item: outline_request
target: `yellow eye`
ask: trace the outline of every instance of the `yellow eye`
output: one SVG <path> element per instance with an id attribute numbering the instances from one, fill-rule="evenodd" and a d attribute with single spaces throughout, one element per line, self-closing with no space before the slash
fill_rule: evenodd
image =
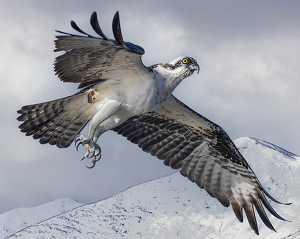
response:
<path id="1" fill-rule="evenodd" d="M 185 57 L 182 61 L 185 65 L 188 61 Z"/>

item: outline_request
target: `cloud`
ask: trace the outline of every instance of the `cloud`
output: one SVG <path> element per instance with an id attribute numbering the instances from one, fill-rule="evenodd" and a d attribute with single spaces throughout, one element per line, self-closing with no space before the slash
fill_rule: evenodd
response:
<path id="1" fill-rule="evenodd" d="M 180 55 L 189 55 L 198 60 L 201 68 L 200 74 L 189 77 L 175 90 L 175 96 L 201 114 L 223 127 L 233 139 L 243 136 L 251 136 L 272 142 L 295 153 L 300 154 L 298 144 L 300 127 L 298 122 L 300 117 L 298 96 L 300 51 L 298 25 L 300 16 L 297 12 L 298 2 L 267 1 L 254 4 L 248 1 L 193 1 L 111 1 L 107 2 L 91 1 L 53 1 L 49 2 L 33 1 L 20 2 L 16 8 L 14 1 L 8 1 L 0 10 L 0 29 L 3 35 L 0 39 L 1 88 L 1 126 L 0 213 L 17 207 L 34 206 L 57 198 L 72 197 L 81 202 L 87 203 L 107 197 L 138 183 L 175 172 L 163 165 L 161 161 L 143 152 L 134 145 L 112 132 L 106 133 L 98 139 L 103 152 L 102 159 L 93 170 L 86 169 L 89 160 L 79 161 L 85 152 L 82 148 L 78 153 L 74 148 L 74 144 L 67 149 L 59 149 L 53 146 L 43 145 L 19 132 L 16 111 L 23 105 L 43 102 L 73 94 L 77 91 L 76 84 L 61 83 L 53 73 L 53 62 L 58 53 L 53 53 L 55 29 L 74 33 L 69 24 L 70 20 L 74 20 L 84 30 L 92 34 L 92 29 L 89 25 L 90 14 L 96 10 L 102 29 L 107 36 L 112 37 L 111 22 L 114 12 L 120 10 L 122 30 L 125 40 L 141 45 L 146 51 L 143 60 L 146 65 L 169 61 Z"/>

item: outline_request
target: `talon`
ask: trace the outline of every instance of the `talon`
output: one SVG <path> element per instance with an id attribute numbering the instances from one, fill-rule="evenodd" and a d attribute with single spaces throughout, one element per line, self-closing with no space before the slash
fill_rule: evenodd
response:
<path id="1" fill-rule="evenodd" d="M 97 156 L 101 154 L 101 150 L 93 150 L 93 152 L 92 152 L 90 157 L 88 158 L 92 158 Z M 97 155 L 96 153 L 95 155 L 96 151 L 98 151 Z"/>
<path id="2" fill-rule="evenodd" d="M 81 145 L 83 145 L 82 142 L 79 142 L 77 146 L 76 147 L 77 152 L 78 151 L 78 147 Z"/>
<path id="3" fill-rule="evenodd" d="M 80 139 L 76 139 L 75 142 L 75 146 L 77 142 L 81 140 Z"/>
<path id="4" fill-rule="evenodd" d="M 93 158 L 95 155 L 95 149 L 91 154 L 89 158 Z"/>
<path id="5" fill-rule="evenodd" d="M 86 158 L 88 157 L 89 153 L 89 151 L 87 151 L 84 156 L 81 160 L 81 161 Z"/>
<path id="6" fill-rule="evenodd" d="M 101 158 L 101 154 L 100 153 L 95 156 L 95 161 L 93 162 L 98 162 Z M 98 158 L 98 160 L 96 156 L 100 156 Z"/>
<path id="7" fill-rule="evenodd" d="M 89 167 L 90 166 L 85 166 L 89 169 L 92 169 L 95 165 L 95 163 L 93 163 L 93 165 Z"/>
<path id="8" fill-rule="evenodd" d="M 75 148 L 79 147 L 77 146 L 77 142 L 81 140 L 79 139 L 77 139 L 73 142 L 75 142 Z M 77 150 L 78 152 L 78 149 Z"/>
<path id="9" fill-rule="evenodd" d="M 84 156 L 81 160 L 82 161 L 86 158 L 90 158 L 91 160 L 92 166 L 85 166 L 90 169 L 94 168 L 95 165 L 97 161 L 99 161 L 101 157 L 101 149 L 98 144 L 97 144 L 90 139 L 85 137 L 84 135 L 78 135 L 75 139 L 75 145 L 77 152 L 80 145 L 85 146 L 87 149 L 87 151 Z"/>

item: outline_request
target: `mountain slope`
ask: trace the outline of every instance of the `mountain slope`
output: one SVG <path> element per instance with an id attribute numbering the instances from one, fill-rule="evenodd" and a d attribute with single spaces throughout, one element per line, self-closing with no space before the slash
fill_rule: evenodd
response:
<path id="1" fill-rule="evenodd" d="M 42 221 L 51 217 L 70 210 L 74 208 L 83 205 L 72 199 L 66 198 L 64 199 L 58 199 L 53 201 L 36 207 L 28 208 L 18 208 L 0 215 L 0 239 L 13 233 L 29 226 L 34 225 Z"/>
<path id="2" fill-rule="evenodd" d="M 231 208 L 224 208 L 216 199 L 212 198 L 204 191 L 178 173 L 133 187 L 117 195 L 102 201 L 76 208 L 32 226 L 12 235 L 8 238 L 125 238 L 273 238 L 299 238 L 300 222 L 300 201 L 300 177 L 299 173 L 300 165 L 300 157 L 267 142 L 251 138 L 240 138 L 235 142 L 263 185 L 271 195 L 280 201 L 294 203 L 289 206 L 271 203 L 275 210 L 282 216 L 291 222 L 280 221 L 268 213 L 271 221 L 278 233 L 269 230 L 258 218 L 260 236 L 256 236 L 245 219 L 243 224 L 237 220 Z"/>

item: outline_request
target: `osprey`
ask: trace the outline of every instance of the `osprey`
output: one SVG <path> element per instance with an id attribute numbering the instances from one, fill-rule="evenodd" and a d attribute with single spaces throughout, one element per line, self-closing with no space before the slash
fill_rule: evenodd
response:
<path id="1" fill-rule="evenodd" d="M 59 31 L 62 35 L 56 37 L 55 43 L 56 51 L 66 51 L 63 55 L 57 57 L 54 66 L 56 74 L 62 82 L 70 82 L 79 83 L 80 91 L 74 95 L 44 103 L 24 106 L 17 112 L 22 115 L 17 119 L 25 122 L 20 125 L 21 132 L 31 135 L 42 144 L 48 143 L 61 148 L 69 147 L 76 137 L 80 137 L 74 142 L 77 149 L 81 144 L 86 147 L 87 151 L 83 158 L 89 157 L 94 166 L 101 156 L 101 148 L 96 142 L 100 135 L 108 130 L 112 130 L 126 137 L 145 151 L 162 160 L 164 164 L 175 169 L 180 169 L 181 174 L 208 192 L 213 197 L 217 198 L 226 208 L 231 204 L 236 217 L 243 222 L 243 208 L 251 227 L 258 235 L 258 229 L 253 209 L 254 205 L 265 226 L 275 231 L 264 210 L 262 204 L 277 218 L 285 220 L 274 211 L 265 196 L 278 203 L 263 187 L 248 164 L 224 130 L 220 127 L 197 113 L 175 98 L 172 93 L 182 80 L 199 70 L 199 66 L 194 58 L 186 56 L 178 57 L 170 62 L 157 64 L 147 67 L 141 62 L 141 57 L 144 53 L 144 48 L 123 40 L 118 12 L 114 15 L 112 27 L 115 40 L 108 39 L 103 33 L 99 25 L 95 11 L 90 18 L 91 25 L 94 30 L 101 38 L 94 37 L 84 32 L 71 20 L 71 27 L 86 36 L 75 35 Z M 90 120 L 88 137 L 79 134 Z"/>

